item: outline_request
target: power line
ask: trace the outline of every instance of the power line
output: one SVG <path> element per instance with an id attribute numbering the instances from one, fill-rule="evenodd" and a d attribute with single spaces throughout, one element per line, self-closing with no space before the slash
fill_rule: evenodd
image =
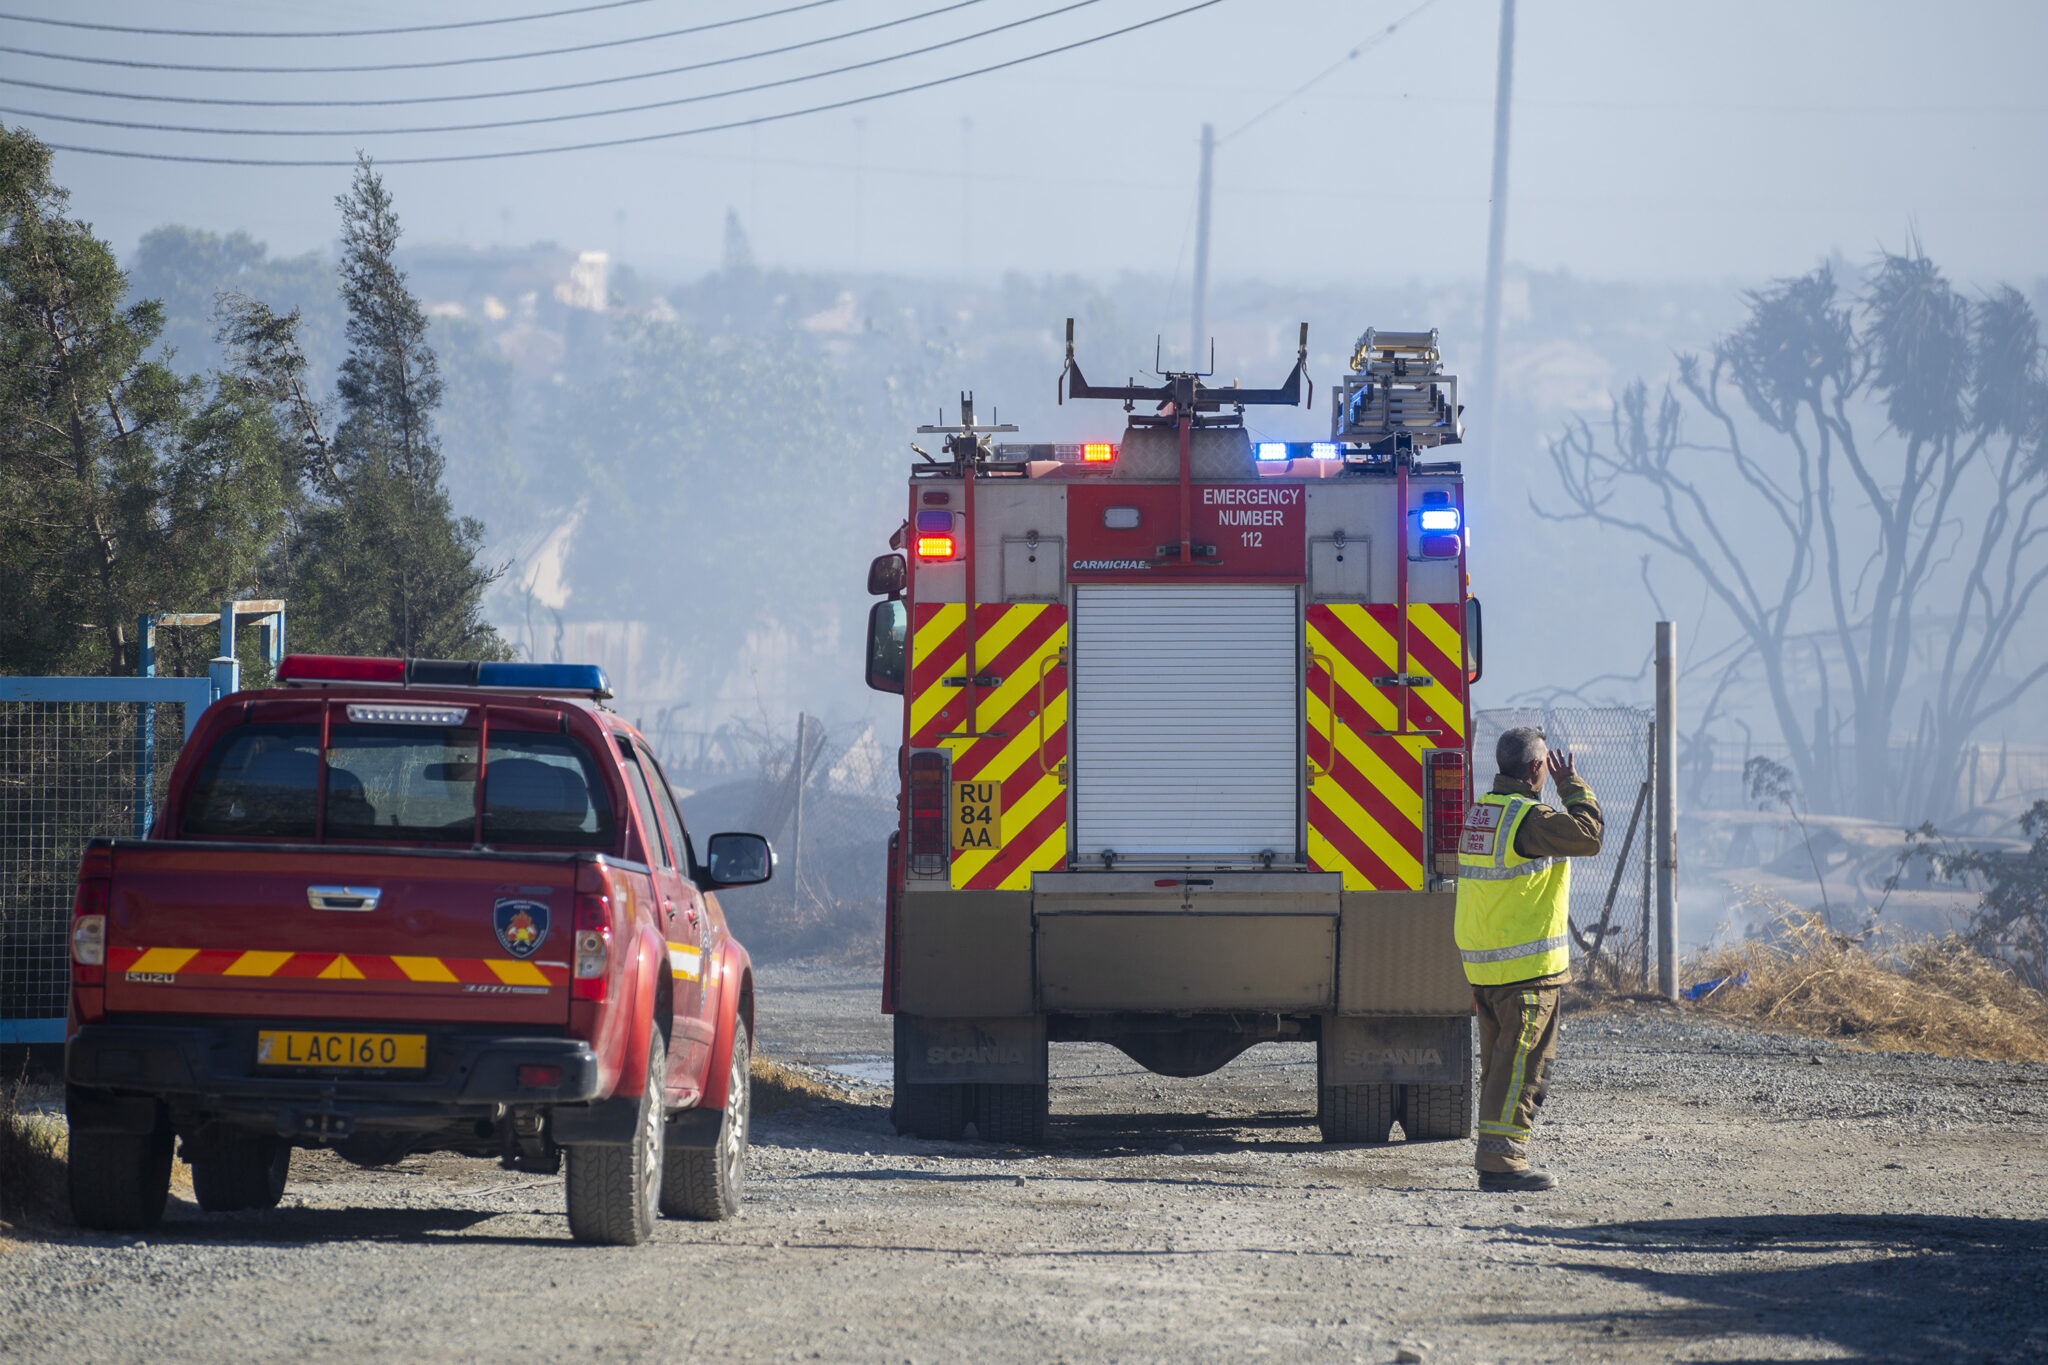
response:
<path id="1" fill-rule="evenodd" d="M 1107 32 L 971 70 L 882 91 L 788 111 L 667 132 L 546 147 L 492 152 L 383 159 L 379 165 L 395 166 L 487 161 L 632 146 L 761 125 L 862 105 L 960 82 L 1069 52 L 1155 26 L 1221 4 L 1224 0 L 1200 0 L 1193 4 Z M 281 167 L 353 167 L 355 160 L 277 159 L 237 158 L 131 151 L 47 142 L 50 149 L 126 159 L 198 164 Z"/>
<path id="2" fill-rule="evenodd" d="M 602 3 L 528 14 L 476 20 L 402 27 L 322 31 L 191 30 L 118 25 L 0 12 L 0 20 L 84 30 L 157 36 L 244 39 L 339 38 L 396 35 L 478 28 L 586 14 L 646 3 L 650 0 L 608 0 Z"/>
<path id="3" fill-rule="evenodd" d="M 1316 74 L 1232 131 L 1217 140 L 1219 145 L 1234 138 L 1310 89 L 1352 61 L 1387 41 L 1403 25 L 1431 7 L 1435 0 L 1425 0 L 1419 5 L 1391 23 L 1383 30 L 1355 46 L 1341 59 Z"/>
<path id="4" fill-rule="evenodd" d="M 143 123 L 0 107 L 0 114 L 131 130 L 229 136 L 298 137 L 374 137 L 481 131 L 567 122 L 671 108 L 810 82 L 912 58 L 1055 17 L 1095 4 L 1101 0 L 1072 0 L 1066 5 L 952 39 L 835 68 L 730 89 L 601 110 L 465 124 L 402 128 L 342 129 L 253 129 Z"/>
<path id="5" fill-rule="evenodd" d="M 51 85 L 0 77 L 0 85 L 17 85 L 86 96 L 239 107 L 355 107 L 437 103 L 518 97 L 567 91 L 689 73 L 802 50 L 909 24 L 981 3 L 986 0 L 955 0 L 938 8 L 800 42 L 660 70 L 515 90 L 406 98 L 350 100 L 259 100 L 143 95 Z M 18 115 L 112 127 L 233 134 L 241 130 L 180 127 L 11 110 Z M 509 124 L 458 125 L 462 127 L 517 126 Z M 417 131 L 399 130 L 361 130 L 369 133 Z M 354 135 L 339 131 L 331 135 Z"/>
<path id="6" fill-rule="evenodd" d="M 337 66 L 238 66 L 191 64 L 82 56 L 0 45 L 0 53 L 93 65 L 140 69 L 239 74 L 313 74 L 364 73 L 429 69 L 549 57 L 633 45 L 706 32 L 836 4 L 843 0 L 809 0 L 776 10 L 656 33 L 528 52 L 467 57 L 418 62 Z"/>

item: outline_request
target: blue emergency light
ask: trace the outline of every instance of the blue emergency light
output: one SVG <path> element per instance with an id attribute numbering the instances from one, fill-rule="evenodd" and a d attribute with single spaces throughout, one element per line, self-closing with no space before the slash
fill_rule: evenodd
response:
<path id="1" fill-rule="evenodd" d="M 1443 490 L 1428 490 L 1424 495 L 1422 506 L 1418 513 L 1419 529 L 1424 532 L 1440 532 L 1455 533 L 1460 529 L 1462 521 L 1461 509 L 1449 504 L 1449 494 Z"/>
<path id="2" fill-rule="evenodd" d="M 1297 459 L 1335 460 L 1341 457 L 1341 447 L 1335 442 L 1260 442 L 1255 445 L 1255 456 L 1258 462 L 1279 462 Z"/>

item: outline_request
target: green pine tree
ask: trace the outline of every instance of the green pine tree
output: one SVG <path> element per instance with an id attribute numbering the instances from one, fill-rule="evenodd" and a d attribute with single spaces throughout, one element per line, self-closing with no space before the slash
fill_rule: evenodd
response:
<path id="1" fill-rule="evenodd" d="M 136 619 L 141 612 L 208 610 L 229 598 L 270 595 L 265 569 L 282 529 L 291 475 L 288 444 L 267 399 L 239 377 L 181 378 L 152 356 L 162 327 L 162 309 L 152 300 L 121 307 L 129 286 L 110 247 L 68 214 L 68 196 L 50 180 L 50 152 L 28 132 L 0 128 L 0 669 L 10 673 L 129 673 L 136 667 Z"/>
<path id="2" fill-rule="evenodd" d="M 360 158 L 350 192 L 337 198 L 342 217 L 341 294 L 347 309 L 348 354 L 338 378 L 339 419 L 329 439 L 311 415 L 296 419 L 318 491 L 304 509 L 297 544 L 291 549 L 295 631 L 298 641 L 332 652 L 413 657 L 503 659 L 512 652 L 482 615 L 482 594 L 504 571 L 478 563 L 485 531 L 478 520 L 454 515 L 443 481 L 444 462 L 432 424 L 443 387 L 422 309 L 393 260 L 401 229 L 389 194 L 367 158 Z M 271 353 L 284 358 L 263 371 L 274 396 L 304 359 L 272 336 Z M 245 312 L 244 319 L 258 325 L 296 322 Z M 293 410 L 311 414 L 312 406 L 292 402 Z"/>

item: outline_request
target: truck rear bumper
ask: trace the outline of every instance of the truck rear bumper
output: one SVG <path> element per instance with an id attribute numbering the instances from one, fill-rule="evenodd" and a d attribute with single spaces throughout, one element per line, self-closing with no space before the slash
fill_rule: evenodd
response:
<path id="1" fill-rule="evenodd" d="M 209 1024 L 101 1024 L 84 1026 L 68 1044 L 64 1074 L 72 1089 L 73 1127 L 124 1130 L 149 1120 L 155 1106 L 133 1104 L 135 1098 L 165 1100 L 175 1110 L 197 1110 L 225 1120 L 276 1125 L 280 1132 L 303 1137 L 346 1137 L 358 1124 L 385 1130 L 438 1128 L 466 1118 L 495 1118 L 507 1105 L 547 1107 L 588 1102 L 600 1096 L 599 1060 L 583 1040 L 479 1033 L 440 1025 L 402 1029 L 427 1035 L 427 1067 L 422 1071 L 394 1073 L 257 1069 L 254 1062 L 258 1027 L 306 1027 L 302 1024 L 239 1022 Z"/>

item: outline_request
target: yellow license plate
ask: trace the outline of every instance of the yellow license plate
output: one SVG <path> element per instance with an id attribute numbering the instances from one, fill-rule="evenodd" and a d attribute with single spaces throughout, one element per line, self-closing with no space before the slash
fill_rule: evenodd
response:
<path id="1" fill-rule="evenodd" d="M 259 1031 L 257 1043 L 257 1064 L 261 1066 L 333 1069 L 423 1069 L 426 1065 L 426 1035 L 272 1030 Z"/>

